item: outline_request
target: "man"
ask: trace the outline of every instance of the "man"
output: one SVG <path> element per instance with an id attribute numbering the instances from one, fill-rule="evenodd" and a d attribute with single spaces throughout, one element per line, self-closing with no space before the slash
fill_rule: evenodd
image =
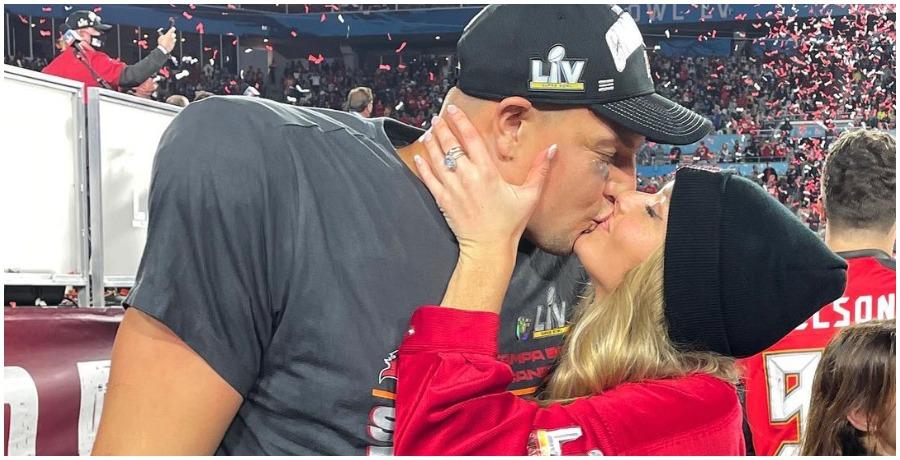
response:
<path id="1" fill-rule="evenodd" d="M 828 247 L 848 261 L 848 282 L 842 297 L 823 308 L 815 315 L 765 352 L 742 361 L 745 371 L 747 417 L 755 453 L 759 455 L 798 455 L 800 435 L 805 429 L 814 375 L 823 350 L 831 338 L 843 327 L 875 319 L 895 319 L 895 262 L 891 256 L 895 240 L 896 151 L 894 138 L 883 132 L 871 130 L 857 130 L 844 133 L 833 145 L 826 161 L 822 183 L 826 223 L 825 240 Z"/>
<path id="2" fill-rule="evenodd" d="M 347 107 L 349 112 L 363 118 L 369 118 L 372 116 L 374 97 L 371 89 L 367 87 L 356 87 L 349 91 L 347 99 Z"/>
<path id="3" fill-rule="evenodd" d="M 188 106 L 190 102 L 185 95 L 176 94 L 168 97 L 165 102 L 168 104 L 174 105 L 182 108 Z"/>
<path id="4" fill-rule="evenodd" d="M 339 111 L 288 106 L 260 99 L 212 97 L 185 107 L 160 139 L 150 194 L 148 240 L 113 352 L 109 385 L 94 454 L 391 454 L 394 421 L 397 351 L 414 307 L 441 300 L 458 257 L 458 246 L 434 200 L 415 173 L 414 155 L 426 157 L 420 130 L 387 118 L 364 119 Z M 459 84 L 447 93 L 442 111 L 454 106 L 470 117 L 507 182 L 522 184 L 537 157 L 553 143 L 559 146 L 545 184 L 541 203 L 529 223 L 505 304 L 499 348 L 515 374 L 514 395 L 532 394 L 554 360 L 584 279 L 583 270 L 571 253 L 575 240 L 613 210 L 617 194 L 635 188 L 635 154 L 645 138 L 669 144 L 695 143 L 712 129 L 709 121 L 655 94 L 641 36 L 634 21 L 621 8 L 604 5 L 503 5 L 484 8 L 465 29 L 458 44 Z"/>
<path id="5" fill-rule="evenodd" d="M 133 65 L 128 65 L 118 60 L 114 60 L 101 50 L 105 40 L 105 32 L 113 27 L 103 23 L 101 18 L 92 11 L 79 10 L 72 13 L 66 20 L 64 40 L 69 46 L 41 71 L 48 74 L 83 82 L 88 87 L 108 87 L 117 91 L 123 88 L 131 88 L 141 85 L 164 65 L 175 44 L 175 28 L 171 28 L 157 39 L 158 46 L 145 58 Z"/>

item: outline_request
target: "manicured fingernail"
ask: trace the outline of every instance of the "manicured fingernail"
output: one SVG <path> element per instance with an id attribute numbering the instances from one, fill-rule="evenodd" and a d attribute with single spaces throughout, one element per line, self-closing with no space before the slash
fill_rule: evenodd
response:
<path id="1" fill-rule="evenodd" d="M 436 125 L 437 124 L 441 121 L 441 118 L 439 116 L 436 115 L 432 118 L 431 122 L 432 126 Z"/>
<path id="2" fill-rule="evenodd" d="M 452 104 L 447 107 L 447 110 L 449 113 L 454 115 L 458 113 L 458 109 L 454 104 L 453 106 Z"/>
<path id="3" fill-rule="evenodd" d="M 428 131 L 427 131 L 423 137 L 423 141 L 426 142 L 430 142 L 432 139 L 432 134 L 430 130 Z"/>
<path id="4" fill-rule="evenodd" d="M 553 158 L 556 154 L 558 150 L 558 148 L 557 144 L 552 144 L 549 148 L 548 154 L 547 155 L 548 159 L 553 159 Z"/>

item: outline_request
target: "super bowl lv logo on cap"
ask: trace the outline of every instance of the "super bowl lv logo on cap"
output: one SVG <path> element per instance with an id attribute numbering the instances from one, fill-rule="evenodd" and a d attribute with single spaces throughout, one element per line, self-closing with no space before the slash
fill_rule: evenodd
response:
<path id="1" fill-rule="evenodd" d="M 586 60 L 576 58 L 566 59 L 566 51 L 563 45 L 555 45 L 549 49 L 546 62 L 540 58 L 534 58 L 530 59 L 531 67 L 531 78 L 529 82 L 529 89 L 540 91 L 563 91 L 584 92 L 584 83 L 580 81 L 586 64 Z"/>

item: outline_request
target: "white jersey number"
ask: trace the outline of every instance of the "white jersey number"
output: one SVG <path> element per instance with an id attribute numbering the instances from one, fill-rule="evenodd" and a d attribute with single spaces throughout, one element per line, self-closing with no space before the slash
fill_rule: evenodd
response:
<path id="1" fill-rule="evenodd" d="M 805 430 L 812 392 L 812 388 L 815 372 L 822 355 L 821 351 L 811 350 L 766 354 L 765 359 L 770 415 L 770 422 L 777 424 L 786 422 L 797 416 L 798 432 L 801 436 Z M 789 443 L 784 443 L 779 449 L 777 455 L 799 455 L 799 441 Z M 793 388 L 788 389 L 787 380 L 789 375 L 796 375 L 797 381 Z"/>

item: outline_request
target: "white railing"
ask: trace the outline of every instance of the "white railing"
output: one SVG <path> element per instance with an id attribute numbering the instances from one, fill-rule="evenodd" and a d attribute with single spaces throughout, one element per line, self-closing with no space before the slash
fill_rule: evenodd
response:
<path id="1" fill-rule="evenodd" d="M 3 95 L 8 108 L 16 113 L 7 120 L 6 146 L 0 161 L 0 195 L 2 199 L 2 213 L 7 219 L 0 228 L 0 268 L 2 285 L 51 286 L 73 286 L 79 290 L 79 306 L 104 306 L 104 286 L 132 287 L 146 238 L 147 203 L 151 169 L 159 139 L 181 108 L 99 88 L 84 89 L 81 83 L 4 64 Z"/>

